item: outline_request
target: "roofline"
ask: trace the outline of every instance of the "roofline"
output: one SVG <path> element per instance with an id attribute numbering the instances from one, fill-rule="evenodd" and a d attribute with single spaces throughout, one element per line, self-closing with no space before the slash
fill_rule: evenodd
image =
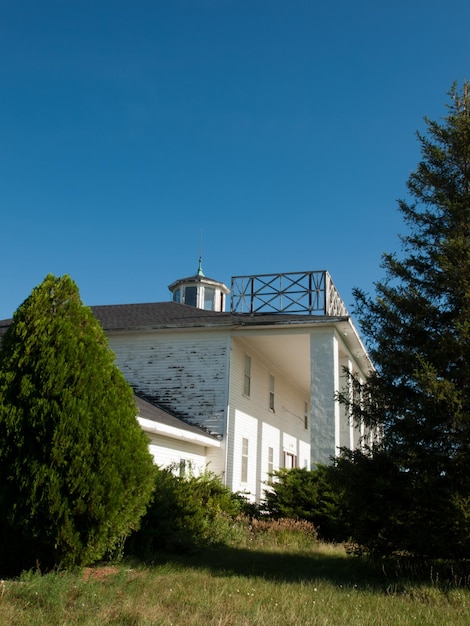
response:
<path id="1" fill-rule="evenodd" d="M 197 274 L 197 275 L 179 279 L 170 284 L 167 288 L 172 292 L 177 287 L 181 285 L 198 283 L 203 284 L 210 286 L 218 287 L 226 294 L 230 293 L 230 289 L 226 285 L 220 281 L 207 277 L 203 275 Z"/>
<path id="2" fill-rule="evenodd" d="M 350 315 L 334 316 L 279 313 L 241 313 L 201 311 L 194 308 L 195 316 L 178 322 L 162 322 L 158 323 L 110 327 L 100 322 L 106 334 L 129 333 L 147 331 L 167 331 L 178 330 L 197 331 L 218 330 L 231 332 L 243 329 L 279 329 L 283 327 L 307 330 L 318 325 L 329 326 L 337 326 L 341 324 L 347 324 L 351 331 L 353 338 L 344 340 L 353 354 L 358 355 L 362 354 L 371 371 L 375 370 L 374 366 L 351 316 Z M 6 331 L 13 319 L 0 321 L 0 336 Z M 95 315 L 101 306 L 106 307 L 121 306 L 123 305 L 96 305 L 90 307 Z M 342 332 L 343 338 L 349 333 Z M 184 307 L 187 305 L 178 305 Z"/>
<path id="3" fill-rule="evenodd" d="M 324 325 L 352 321 L 351 316 L 327 316 L 273 313 L 242 313 L 234 314 L 227 312 L 213 312 L 213 316 L 201 317 L 195 321 L 194 317 L 189 321 L 184 319 L 180 322 L 163 322 L 159 323 L 113 327 L 103 326 L 104 332 L 127 332 L 148 330 L 183 329 L 228 329 L 233 330 L 248 327 L 253 328 L 262 327 L 297 326 L 306 327 L 320 324 Z M 219 320 L 214 320 L 214 316 L 220 316 Z M 279 316 L 279 320 L 272 319 Z M 269 319 L 262 319 L 268 317 Z"/>
<path id="4" fill-rule="evenodd" d="M 220 448 L 221 444 L 220 440 L 218 440 L 208 435 L 201 434 L 194 432 L 190 432 L 184 429 L 171 426 L 146 418 L 140 417 L 138 414 L 137 418 L 138 422 L 144 431 L 150 434 L 165 436 L 169 438 L 186 441 L 187 442 L 210 447 Z"/>

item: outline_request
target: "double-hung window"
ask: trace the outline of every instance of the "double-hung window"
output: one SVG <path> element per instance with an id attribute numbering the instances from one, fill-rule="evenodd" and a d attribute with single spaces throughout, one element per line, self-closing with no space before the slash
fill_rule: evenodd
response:
<path id="1" fill-rule="evenodd" d="M 244 365 L 244 380 L 243 393 L 245 396 L 250 397 L 251 389 L 251 357 L 245 354 Z"/>
<path id="2" fill-rule="evenodd" d="M 268 447 L 268 462 L 267 466 L 268 474 L 271 475 L 274 469 L 274 451 L 273 447 Z"/>
<path id="3" fill-rule="evenodd" d="M 274 391 L 275 385 L 275 381 L 274 376 L 270 374 L 269 379 L 269 409 L 273 411 L 275 410 L 275 395 Z"/>
<path id="4" fill-rule="evenodd" d="M 242 445 L 241 468 L 241 482 L 245 484 L 248 480 L 248 439 L 243 437 L 242 441 Z"/>

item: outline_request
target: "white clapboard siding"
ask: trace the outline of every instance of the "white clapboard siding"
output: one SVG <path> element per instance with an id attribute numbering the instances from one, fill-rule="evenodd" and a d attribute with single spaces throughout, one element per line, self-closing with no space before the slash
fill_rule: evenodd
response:
<path id="1" fill-rule="evenodd" d="M 255 501 L 258 495 L 257 491 L 259 487 L 257 483 L 258 465 L 258 420 L 251 416 L 240 411 L 235 410 L 234 433 L 232 444 L 233 448 L 233 472 L 232 483 L 230 486 L 233 491 L 245 493 L 251 501 Z M 242 481 L 242 463 L 243 439 L 248 439 L 248 456 L 247 481 Z"/>
<path id="2" fill-rule="evenodd" d="M 267 471 L 268 448 L 274 448 L 274 470 L 284 465 L 284 453 L 286 449 L 298 459 L 300 450 L 298 442 L 302 442 L 302 456 L 310 451 L 310 430 L 305 428 L 304 411 L 309 399 L 268 362 L 262 355 L 250 349 L 249 341 L 235 339 L 232 346 L 230 373 L 229 430 L 227 457 L 227 481 L 230 487 L 236 491 L 244 487 L 258 499 L 262 498 Z M 250 482 L 248 486 L 240 483 L 242 448 L 242 439 L 249 437 L 249 458 L 251 470 L 256 477 L 254 487 Z M 249 398 L 244 393 L 244 373 L 245 353 L 251 357 L 251 388 Z M 270 374 L 275 377 L 275 388 L 274 411 L 269 408 L 269 386 Z"/>
<path id="3" fill-rule="evenodd" d="M 267 488 L 266 482 L 273 479 L 269 475 L 270 470 L 275 471 L 280 469 L 281 449 L 281 430 L 263 421 L 262 428 L 261 463 L 261 470 L 262 492 L 264 492 Z M 269 449 L 272 449 L 273 455 L 273 461 L 272 468 L 269 467 Z"/>
<path id="4" fill-rule="evenodd" d="M 118 334 L 109 334 L 110 347 L 115 352 L 117 363 L 129 383 L 145 394 L 151 396 L 163 407 L 175 413 L 190 423 L 201 427 L 213 435 L 223 436 L 225 431 L 225 418 L 228 353 L 228 339 L 226 335 L 217 332 L 185 333 L 154 333 L 142 331 L 138 333 Z"/>
<path id="5" fill-rule="evenodd" d="M 298 463 L 299 467 L 307 469 L 311 469 L 311 458 L 310 460 L 311 449 L 310 444 L 303 441 L 299 439 L 299 448 Z"/>
<path id="6" fill-rule="evenodd" d="M 157 435 L 151 435 L 150 438 L 149 450 L 153 457 L 155 464 L 161 467 L 175 466 L 177 468 L 183 460 L 188 468 L 190 467 L 196 476 L 205 471 L 207 465 L 205 448 L 186 442 L 172 439 Z"/>

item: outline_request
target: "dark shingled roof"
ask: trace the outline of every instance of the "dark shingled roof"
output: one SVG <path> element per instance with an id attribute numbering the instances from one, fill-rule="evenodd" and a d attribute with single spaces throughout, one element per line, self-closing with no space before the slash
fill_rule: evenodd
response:
<path id="1" fill-rule="evenodd" d="M 126 304 L 91 306 L 92 311 L 106 331 L 117 330 L 147 328 L 159 328 L 171 326 L 177 327 L 186 326 L 204 326 L 211 323 L 222 324 L 231 324 L 231 313 L 217 313 L 200 309 L 187 305 L 171 302 L 157 302 L 151 303 Z M 0 320 L 0 336 L 4 334 L 11 323 L 13 319 Z"/>
<path id="2" fill-rule="evenodd" d="M 136 394 L 134 396 L 138 411 L 138 416 L 155 422 L 200 435 L 203 435 L 215 439 L 217 439 L 204 430 L 196 426 L 189 424 L 183 420 L 171 414 L 167 411 Z"/>
<path id="3" fill-rule="evenodd" d="M 289 323 L 308 323 L 339 319 L 328 316 L 317 315 L 270 313 L 258 313 L 253 315 L 246 313 L 214 312 L 200 309 L 187 305 L 171 302 L 150 303 L 118 305 L 92 306 L 93 313 L 101 323 L 105 331 L 151 328 L 229 326 L 263 325 Z"/>
<path id="4" fill-rule="evenodd" d="M 146 328 L 155 328 L 173 326 L 177 327 L 184 326 L 203 326 L 214 323 L 231 324 L 231 314 L 203 310 L 187 305 L 171 302 L 112 305 L 92 306 L 92 311 L 105 330 L 116 330 Z"/>
<path id="5" fill-rule="evenodd" d="M 199 309 L 188 305 L 172 302 L 156 302 L 152 303 L 125 304 L 90 306 L 93 312 L 105 331 L 136 330 L 140 329 L 177 328 L 221 326 L 230 327 L 242 326 L 277 325 L 288 323 L 308 324 L 329 321 L 347 320 L 349 316 L 334 317 L 322 315 L 291 314 L 275 313 L 257 313 L 253 315 L 248 313 L 217 312 Z M 0 337 L 5 333 L 12 320 L 8 319 L 0 321 Z"/>
<path id="6" fill-rule="evenodd" d="M 0 337 L 5 333 L 12 321 L 12 319 L 8 319 L 6 320 L 1 320 L 0 323 Z"/>

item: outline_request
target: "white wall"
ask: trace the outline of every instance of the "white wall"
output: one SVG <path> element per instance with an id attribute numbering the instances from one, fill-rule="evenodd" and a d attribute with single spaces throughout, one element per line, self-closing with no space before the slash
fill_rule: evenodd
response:
<path id="1" fill-rule="evenodd" d="M 297 465 L 310 458 L 310 432 L 304 428 L 304 406 L 308 398 L 278 371 L 272 368 L 267 360 L 260 354 L 251 348 L 248 340 L 236 338 L 233 342 L 231 355 L 230 376 L 229 423 L 227 483 L 233 491 L 249 490 L 253 499 L 262 499 L 268 468 L 268 448 L 272 446 L 274 453 L 274 470 L 284 466 L 284 452 L 290 452 L 296 457 Z M 243 438 L 249 438 L 250 462 L 250 477 L 248 486 L 240 483 Z M 245 353 L 251 357 L 251 389 L 250 398 L 243 395 Z M 270 373 L 275 377 L 275 401 L 274 412 L 269 407 L 269 387 Z"/>
<path id="2" fill-rule="evenodd" d="M 149 445 L 149 450 L 153 457 L 155 463 L 161 467 L 167 467 L 172 464 L 179 465 L 181 460 L 186 460 L 188 467 L 190 463 L 196 475 L 205 471 L 207 463 L 205 447 L 196 445 L 189 442 L 182 441 L 160 435 L 148 434 L 150 442 Z"/>
<path id="3" fill-rule="evenodd" d="M 272 448 L 273 452 L 273 464 L 272 471 L 277 471 L 281 466 L 281 452 L 282 448 L 281 433 L 280 429 L 265 422 L 262 422 L 262 436 L 261 457 L 261 498 L 263 497 L 264 491 L 268 488 L 266 482 L 271 479 L 268 474 L 269 472 L 269 448 Z"/>
<path id="4" fill-rule="evenodd" d="M 232 470 L 232 480 L 229 486 L 233 491 L 246 493 L 251 500 L 255 500 L 259 489 L 257 482 L 258 466 L 258 433 L 259 423 L 257 419 L 239 410 L 235 410 L 234 414 L 234 418 L 233 438 L 231 442 L 234 452 L 232 456 L 233 461 Z M 247 481 L 242 481 L 242 448 L 243 438 L 248 439 L 248 464 Z"/>

